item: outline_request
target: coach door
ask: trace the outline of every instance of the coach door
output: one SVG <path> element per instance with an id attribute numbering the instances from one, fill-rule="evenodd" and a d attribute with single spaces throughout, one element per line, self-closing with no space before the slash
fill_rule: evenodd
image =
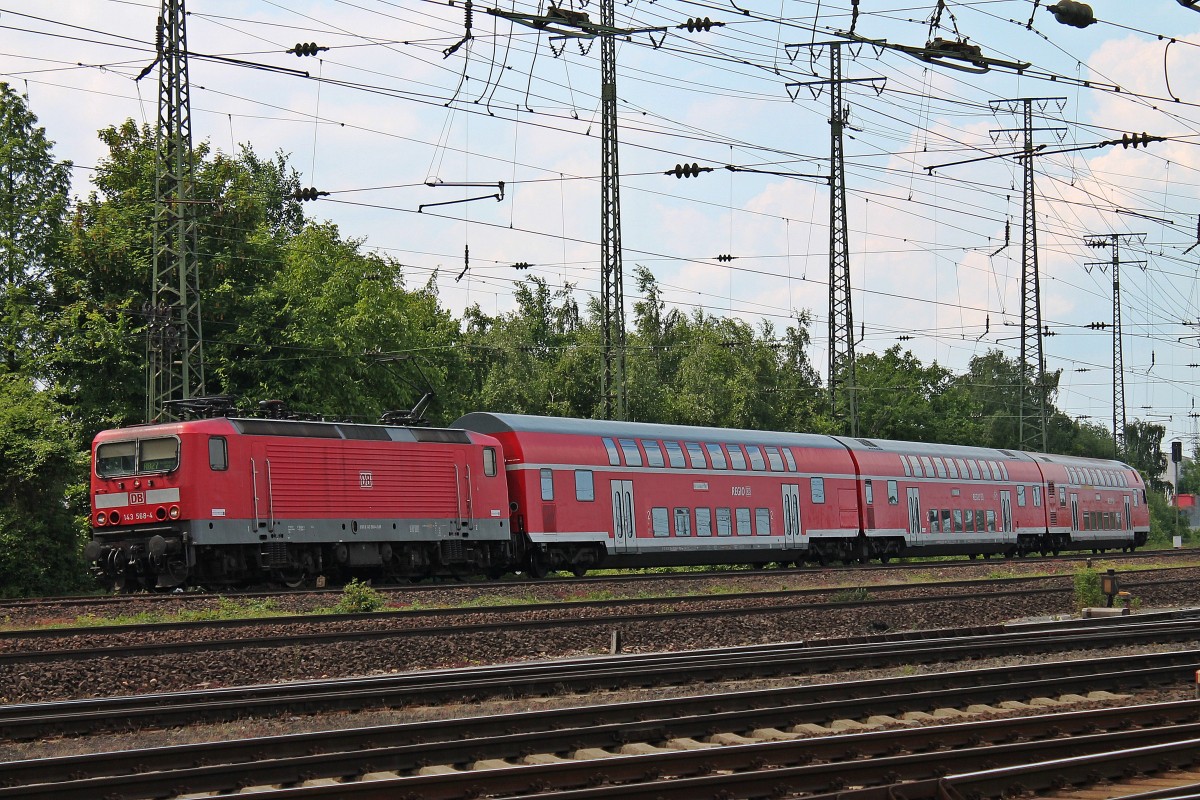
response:
<path id="1" fill-rule="evenodd" d="M 795 484 L 783 484 L 782 491 L 783 521 L 785 540 L 785 546 L 790 547 L 800 546 L 801 541 L 801 522 L 799 500 L 799 486 Z"/>
<path id="2" fill-rule="evenodd" d="M 1000 491 L 1001 507 L 1002 532 L 1012 532 L 1013 528 L 1013 523 L 1011 507 L 1011 492 L 1007 491 Z"/>
<path id="3" fill-rule="evenodd" d="M 635 552 L 637 548 L 633 508 L 633 482 L 624 480 L 612 480 L 611 485 L 613 512 L 613 527 L 616 553 L 630 552 Z"/>
<path id="4" fill-rule="evenodd" d="M 1071 511 L 1072 527 L 1073 531 L 1080 531 L 1079 520 L 1078 495 L 1079 494 L 1073 493 L 1070 496 Z"/>
<path id="5" fill-rule="evenodd" d="M 921 512 L 918 487 L 908 487 L 907 489 L 909 532 L 914 535 L 921 533 Z"/>
<path id="6" fill-rule="evenodd" d="M 1124 496 L 1124 508 L 1125 530 L 1130 531 L 1132 530 L 1132 523 L 1130 503 L 1130 497 L 1127 495 Z"/>

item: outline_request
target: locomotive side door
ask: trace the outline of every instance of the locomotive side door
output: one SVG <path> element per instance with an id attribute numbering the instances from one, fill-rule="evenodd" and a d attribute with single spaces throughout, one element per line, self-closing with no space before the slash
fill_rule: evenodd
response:
<path id="1" fill-rule="evenodd" d="M 801 521 L 799 499 L 799 484 L 783 484 L 782 489 L 783 517 L 785 541 L 785 547 L 798 547 L 801 543 Z"/>
<path id="2" fill-rule="evenodd" d="M 274 500 L 271 481 L 271 466 L 265 445 L 256 444 L 252 449 L 249 468 L 254 514 L 254 524 L 252 533 L 264 528 L 273 533 L 275 527 Z"/>
<path id="3" fill-rule="evenodd" d="M 633 507 L 633 482 L 626 480 L 612 480 L 610 484 L 611 490 L 613 514 L 613 527 L 616 553 L 630 552 L 636 552 L 637 546 Z"/>
<path id="4" fill-rule="evenodd" d="M 922 523 L 919 493 L 919 487 L 907 487 L 909 531 L 914 536 L 922 533 Z"/>

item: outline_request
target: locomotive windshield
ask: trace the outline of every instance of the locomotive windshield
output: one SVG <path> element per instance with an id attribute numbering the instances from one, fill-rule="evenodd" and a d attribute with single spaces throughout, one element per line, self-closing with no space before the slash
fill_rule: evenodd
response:
<path id="1" fill-rule="evenodd" d="M 149 439 L 103 443 L 97 446 L 96 455 L 96 472 L 99 477 L 104 478 L 142 474 L 167 472 L 179 467 L 179 442 L 174 436 Z"/>

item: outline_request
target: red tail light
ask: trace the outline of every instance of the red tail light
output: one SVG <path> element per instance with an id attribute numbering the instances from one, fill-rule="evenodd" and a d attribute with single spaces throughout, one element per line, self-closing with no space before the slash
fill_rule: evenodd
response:
<path id="1" fill-rule="evenodd" d="M 156 518 L 160 521 L 166 520 L 167 514 L 165 507 L 160 506 L 156 509 L 155 514 Z"/>
<path id="2" fill-rule="evenodd" d="M 109 512 L 109 518 L 110 524 L 115 525 L 120 524 L 120 513 L 116 511 Z"/>

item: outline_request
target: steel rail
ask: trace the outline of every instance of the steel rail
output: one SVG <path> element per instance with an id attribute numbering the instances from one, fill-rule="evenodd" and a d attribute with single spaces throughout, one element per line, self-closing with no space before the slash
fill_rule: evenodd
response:
<path id="1" fill-rule="evenodd" d="M 493 620 L 488 622 L 412 628 L 394 628 L 302 634 L 283 636 L 234 638 L 151 644 L 0 652 L 0 667 L 103 658 L 110 659 L 201 652 L 215 652 L 252 647 L 265 648 L 425 636 L 439 636 L 508 630 L 594 627 L 700 618 L 773 615 L 810 612 L 817 610 L 862 608 L 893 605 L 901 599 L 886 598 L 866 601 L 751 606 L 649 612 L 625 615 L 531 620 Z M 987 598 L 998 598 L 1071 592 L 1071 587 L 1036 587 L 1016 590 L 988 593 Z M 902 598 L 905 604 L 930 604 L 961 599 L 963 594 Z M 249 627 L 276 624 L 278 620 L 272 619 L 265 623 L 261 621 L 226 621 L 234 625 Z M 95 636 L 109 629 L 71 629 L 70 635 L 89 634 Z M 287 618 L 308 624 L 318 624 L 323 620 L 318 617 Z M 503 615 L 519 613 L 522 609 L 505 606 L 496 610 Z M 441 616 L 462 615 L 461 609 L 445 610 Z M 377 620 L 377 615 L 355 615 L 353 619 Z M 490 613 L 492 609 L 473 609 L 472 614 Z M 130 630 L 147 631 L 146 626 L 133 626 Z M 1187 580 L 1177 582 L 1193 586 L 1194 581 Z M 562 604 L 549 607 L 562 610 Z"/>
<path id="2" fill-rule="evenodd" d="M 228 720 L 268 714 L 399 707 L 419 702 L 468 701 L 499 695 L 528 694 L 556 695 L 576 691 L 635 686 L 655 686 L 784 675 L 833 672 L 850 668 L 878 667 L 979 656 L 992 651 L 1008 655 L 1021 651 L 1022 636 L 1002 637 L 974 637 L 813 647 L 802 644 L 615 657 L 408 673 L 333 681 L 312 681 L 163 694 L 0 706 L 0 737 L 19 739 L 190 723 L 199 720 Z M 1002 682 L 1012 675 L 1060 678 L 1118 672 L 1123 676 L 1098 679 L 1098 685 L 1132 685 L 1131 680 L 1158 683 L 1200 667 L 1200 649 L 1040 664 L 963 672 L 981 684 Z M 855 693 L 887 686 L 885 693 L 931 690 L 946 682 L 945 673 L 840 684 L 819 684 L 770 690 L 761 695 L 766 703 L 820 702 L 832 691 Z M 1120 632 L 1128 627 L 1089 631 L 1086 637 L 1025 637 L 1025 645 L 1039 652 L 1082 646 L 1110 646 L 1123 642 Z M 1140 640 L 1156 637 L 1145 630 L 1137 632 Z M 1195 631 L 1175 631 L 1194 640 Z"/>
<path id="3" fill-rule="evenodd" d="M 360 758 L 348 765 L 340 783 L 255 791 L 256 800 L 339 798 L 350 800 L 459 800 L 534 794 L 545 800 L 598 800 L 605 797 L 626 800 L 695 800 L 699 798 L 786 797 L 804 794 L 828 800 L 879 800 L 901 796 L 913 800 L 946 796 L 913 791 L 914 786 L 936 789 L 949 785 L 963 796 L 984 797 L 1013 796 L 1018 790 L 1043 789 L 1127 773 L 1130 758 L 1154 769 L 1193 763 L 1200 758 L 1200 722 L 952 749 L 939 748 L 926 738 L 931 751 L 863 756 L 852 760 L 813 763 L 814 739 L 734 745 L 701 750 L 677 751 L 440 774 L 357 780 L 378 770 L 376 763 Z M 845 734 L 851 756 L 873 734 Z M 244 776 L 251 785 L 262 785 L 256 772 Z M 871 787 L 845 792 L 848 783 Z M 967 772 L 983 764 L 994 768 L 981 772 Z M 36 787 L 21 787 L 29 798 Z M 893 731 L 875 734 L 885 741 Z"/>
<path id="4" fill-rule="evenodd" d="M 113 800 L 168 796 L 182 786 L 190 792 L 231 792 L 253 783 L 294 785 L 313 778 L 347 778 L 374 772 L 412 772 L 427 764 L 444 764 L 469 769 L 475 762 L 519 757 L 531 753 L 570 753 L 587 748 L 617 747 L 630 742 L 651 742 L 777 726 L 785 714 L 750 711 L 568 727 L 547 727 L 536 713 L 511 726 L 516 732 L 472 738 L 427 738 L 416 732 L 422 725 L 409 725 L 412 741 L 390 746 L 385 731 L 371 729 L 255 739 L 5 763 L 0 798 L 17 797 L 52 800 L 88 800 L 101 796 Z M 1100 731 L 1170 725 L 1185 733 L 1189 727 L 1200 734 L 1200 700 L 1098 709 L 1035 716 L 815 737 L 800 742 L 760 743 L 751 758 L 736 753 L 728 764 L 713 768 L 744 768 L 747 762 L 788 763 L 848 761 L 939 749 L 973 747 L 1025 739 L 1080 736 Z M 792 709 L 797 725 L 810 719 L 803 706 Z M 886 698 L 900 708 L 911 704 L 906 697 Z M 1006 696 L 1013 687 L 1004 686 L 999 696 Z"/>

